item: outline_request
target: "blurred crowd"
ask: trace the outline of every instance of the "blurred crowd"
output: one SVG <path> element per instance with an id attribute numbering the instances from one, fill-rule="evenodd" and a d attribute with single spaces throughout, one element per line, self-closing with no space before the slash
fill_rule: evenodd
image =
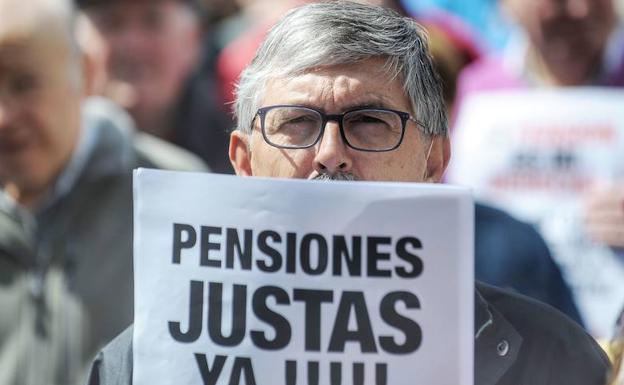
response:
<path id="1" fill-rule="evenodd" d="M 132 323 L 132 169 L 142 167 L 233 173 L 228 154 L 229 133 L 234 127 L 232 108 L 237 79 L 273 23 L 290 9 L 308 1 L 295 0 L 0 0 L 0 384 L 79 384 L 95 352 Z M 476 278 L 530 296 L 560 309 L 602 342 L 616 363 L 622 361 L 621 313 L 624 308 L 624 115 L 617 106 L 624 106 L 624 33 L 620 17 L 624 0 L 381 0 L 372 2 L 417 19 L 429 33 L 430 48 L 442 80 L 456 154 L 446 181 L 473 186 L 476 199 Z M 546 113 L 518 115 L 520 111 L 536 111 L 548 104 Z M 555 158 L 555 166 L 542 160 Z"/>

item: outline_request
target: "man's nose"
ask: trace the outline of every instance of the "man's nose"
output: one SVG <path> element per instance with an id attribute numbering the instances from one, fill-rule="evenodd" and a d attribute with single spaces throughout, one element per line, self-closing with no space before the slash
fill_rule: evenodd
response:
<path id="1" fill-rule="evenodd" d="M 343 140 L 341 135 L 339 126 L 337 122 L 328 122 L 326 126 L 315 156 L 314 163 L 315 169 L 318 173 L 322 173 L 332 175 L 341 172 L 350 171 L 352 166 L 349 148 Z"/>
<path id="2" fill-rule="evenodd" d="M 590 12 L 591 2 L 596 0 L 566 0 L 565 3 L 565 7 L 566 13 L 570 18 L 577 19 L 582 19 L 587 17 Z"/>

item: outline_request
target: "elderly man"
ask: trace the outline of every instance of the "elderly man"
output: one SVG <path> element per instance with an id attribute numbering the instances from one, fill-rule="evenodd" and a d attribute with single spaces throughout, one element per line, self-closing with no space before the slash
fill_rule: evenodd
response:
<path id="1" fill-rule="evenodd" d="M 450 151 L 440 85 L 435 74 L 423 32 L 417 24 L 387 9 L 348 2 L 336 1 L 308 5 L 291 12 L 274 27 L 260 48 L 253 62 L 242 74 L 236 106 L 238 128 L 231 136 L 230 158 L 238 175 L 326 180 L 346 180 L 438 182 L 448 162 Z M 609 363 L 602 351 L 585 332 L 561 314 L 542 304 L 479 284 L 476 291 L 475 324 L 475 383 L 480 385 L 497 384 L 604 384 Z M 131 332 L 130 328 L 104 350 L 95 361 L 89 384 L 130 384 L 132 371 Z"/>
<path id="2" fill-rule="evenodd" d="M 81 56 L 71 34 L 72 4 L 63 0 L 0 0 L 0 385 L 46 384 L 74 384 L 80 382 L 90 361 L 99 348 L 128 326 L 132 319 L 132 169 L 139 166 L 203 169 L 202 163 L 188 154 L 152 138 L 134 138 L 129 118 L 111 103 L 101 100 L 92 100 L 82 105 L 84 89 L 88 88 L 89 77 L 83 72 Z"/>

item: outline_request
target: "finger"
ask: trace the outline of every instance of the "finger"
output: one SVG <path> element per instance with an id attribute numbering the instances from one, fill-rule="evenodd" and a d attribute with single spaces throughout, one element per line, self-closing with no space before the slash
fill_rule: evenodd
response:
<path id="1" fill-rule="evenodd" d="M 596 211 L 587 213 L 584 219 L 586 224 L 590 225 L 592 224 L 601 225 L 624 226 L 624 212 L 612 210 L 613 211 Z"/>
<path id="2" fill-rule="evenodd" d="M 624 195 L 619 192 L 611 191 L 607 193 L 601 193 L 590 195 L 586 197 L 586 207 L 588 211 L 595 210 L 610 210 L 615 209 L 619 211 L 624 211 Z"/>
<path id="3" fill-rule="evenodd" d="M 588 228 L 588 233 L 593 240 L 600 243 L 605 244 L 612 247 L 624 248 L 624 227 L 598 226 L 596 227 Z"/>

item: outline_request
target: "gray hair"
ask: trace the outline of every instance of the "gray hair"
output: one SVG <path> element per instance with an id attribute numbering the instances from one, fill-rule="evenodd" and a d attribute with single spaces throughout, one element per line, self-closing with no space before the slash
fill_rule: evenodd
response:
<path id="1" fill-rule="evenodd" d="M 423 123 L 422 131 L 429 135 L 447 135 L 447 121 L 440 80 L 429 53 L 426 33 L 416 22 L 389 9 L 346 1 L 332 1 L 305 5 L 290 12 L 273 27 L 259 49 L 252 63 L 243 71 L 238 85 L 234 112 L 237 119 L 237 129 L 247 134 L 251 133 L 253 121 L 268 80 L 274 78 L 296 76 L 320 67 L 349 64 L 354 64 L 367 59 L 380 57 L 386 59 L 384 68 L 394 76 L 402 76 L 404 88 L 416 117 Z"/>

